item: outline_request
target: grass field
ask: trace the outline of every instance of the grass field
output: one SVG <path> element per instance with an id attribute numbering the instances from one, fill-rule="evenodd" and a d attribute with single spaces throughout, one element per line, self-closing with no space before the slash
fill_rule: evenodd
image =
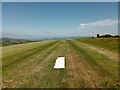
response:
<path id="1" fill-rule="evenodd" d="M 3 82 L 3 87 L 6 88 L 117 88 L 120 84 L 118 81 L 118 39 L 114 38 L 103 38 L 89 38 L 85 39 L 67 40 L 51 40 L 38 42 L 22 44 L 10 46 L 6 46 L 1 49 L 3 50 L 2 57 L 2 61 L 3 63 L 2 68 L 3 78 L 2 76 Z M 64 69 L 59 69 L 57 70 L 53 68 L 55 63 L 55 61 L 58 56 L 64 56 L 66 60 L 66 68 Z"/>

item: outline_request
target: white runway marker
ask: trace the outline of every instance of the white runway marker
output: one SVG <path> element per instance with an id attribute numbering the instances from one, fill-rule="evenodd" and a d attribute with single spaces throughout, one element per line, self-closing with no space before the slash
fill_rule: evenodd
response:
<path id="1" fill-rule="evenodd" d="M 56 69 L 65 68 L 65 57 L 58 57 L 56 60 L 54 67 Z"/>

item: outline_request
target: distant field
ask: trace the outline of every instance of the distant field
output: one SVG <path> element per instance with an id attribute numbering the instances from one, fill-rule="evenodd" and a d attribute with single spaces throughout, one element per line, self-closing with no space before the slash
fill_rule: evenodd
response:
<path id="1" fill-rule="evenodd" d="M 7 46 L 3 47 L 3 53 L 2 57 L 3 67 L 2 65 L 3 73 L 3 87 L 6 88 L 117 88 L 120 84 L 118 81 L 118 52 L 117 54 L 118 48 L 118 39 L 116 38 L 85 38 L 87 39 L 66 40 L 52 40 L 37 42 L 22 44 L 15 45 L 11 46 Z M 55 63 L 55 61 L 58 56 L 64 56 L 66 60 L 66 68 L 64 69 L 60 69 L 56 70 L 53 68 Z"/>
<path id="2" fill-rule="evenodd" d="M 104 48 L 110 50 L 117 52 L 118 52 L 118 38 L 88 38 L 90 39 L 86 38 L 82 38 L 84 39 L 78 39 L 78 41 L 86 43 L 92 45 Z"/>

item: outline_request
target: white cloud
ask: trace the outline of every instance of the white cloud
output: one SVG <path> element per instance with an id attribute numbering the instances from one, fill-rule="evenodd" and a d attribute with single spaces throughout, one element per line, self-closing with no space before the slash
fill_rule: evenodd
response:
<path id="1" fill-rule="evenodd" d="M 3 37 L 16 38 L 29 38 L 34 37 L 32 38 L 41 37 L 42 38 L 47 36 L 48 34 L 47 33 L 41 34 L 28 34 L 15 32 L 3 32 L 2 35 Z"/>
<path id="2" fill-rule="evenodd" d="M 89 24 L 82 23 L 81 25 L 80 23 L 80 27 L 84 28 L 88 26 Z"/>
<path id="3" fill-rule="evenodd" d="M 79 29 L 82 28 L 82 29 L 85 28 L 98 27 L 110 26 L 116 24 L 118 24 L 118 20 L 114 19 L 107 19 L 105 20 L 101 20 L 87 23 L 83 23 L 79 24 Z"/>

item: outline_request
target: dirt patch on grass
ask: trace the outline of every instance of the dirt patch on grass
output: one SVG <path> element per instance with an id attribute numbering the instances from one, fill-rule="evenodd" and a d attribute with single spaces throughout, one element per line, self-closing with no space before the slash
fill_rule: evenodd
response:
<path id="1" fill-rule="evenodd" d="M 118 53 L 114 52 L 111 51 L 103 48 L 92 46 L 88 44 L 82 43 L 80 41 L 80 45 L 81 44 L 85 47 L 91 50 L 97 51 L 97 52 L 102 54 L 108 58 L 113 60 L 118 61 Z"/>

